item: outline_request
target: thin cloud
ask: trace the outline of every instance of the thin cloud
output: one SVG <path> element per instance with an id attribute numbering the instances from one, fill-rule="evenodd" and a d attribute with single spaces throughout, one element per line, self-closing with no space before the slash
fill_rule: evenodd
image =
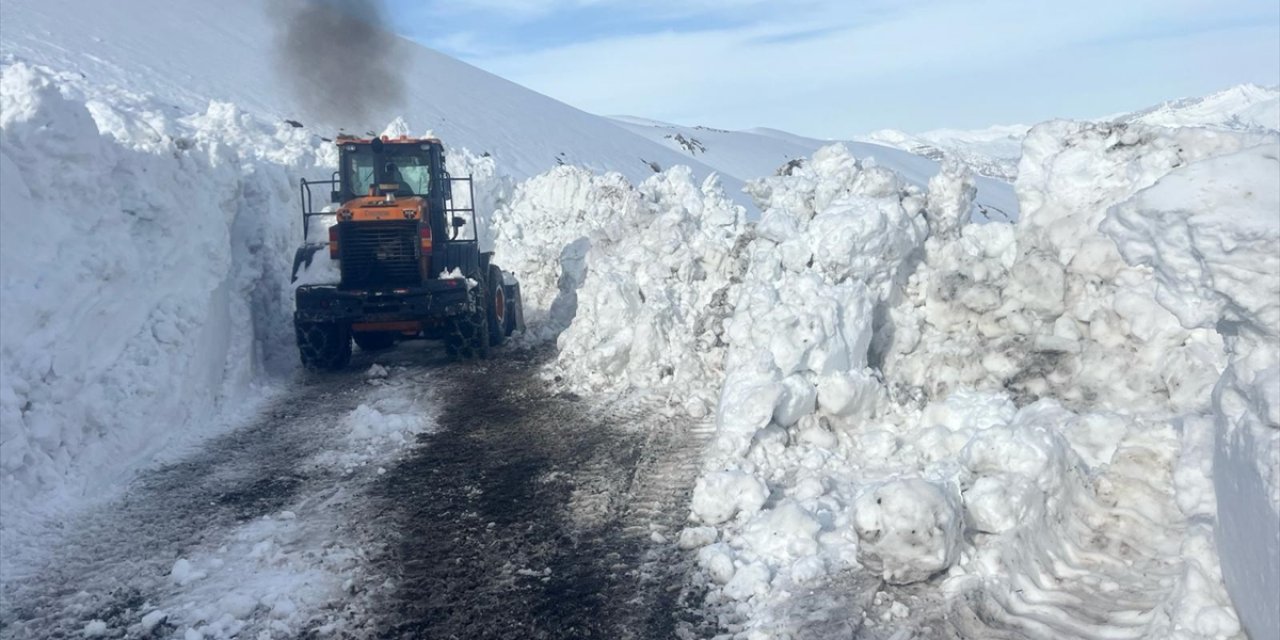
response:
<path id="1" fill-rule="evenodd" d="M 1033 11 L 1021 0 L 889 2 L 859 3 L 813 0 L 808 10 L 752 0 L 661 0 L 640 10 L 618 0 L 599 0 L 571 5 L 607 5 L 625 19 L 629 11 L 648 20 L 667 8 L 690 15 L 727 7 L 736 8 L 733 22 L 677 20 L 639 32 L 587 38 L 565 25 L 564 42 L 525 49 L 517 42 L 466 57 L 469 62 L 573 105 L 596 113 L 626 113 L 680 122 L 744 128 L 763 124 L 826 137 L 846 136 L 884 127 L 920 129 L 1042 119 L 1055 115 L 1092 116 L 1116 109 L 1087 113 L 1050 110 L 1055 103 L 1081 109 L 1110 97 L 1127 98 L 1140 86 L 1151 102 L 1177 97 L 1194 86 L 1210 90 L 1239 82 L 1280 83 L 1280 10 L 1265 3 L 1179 0 L 1084 1 L 1073 3 L 1038 3 Z M 1057 96 L 1051 100 L 1025 94 L 1032 85 Z M 1169 59 L 1188 60 L 1185 72 L 1170 71 Z M 1060 85 L 1045 75 L 1050 68 L 1064 80 Z M 1212 70 L 1194 60 L 1214 60 Z M 1118 76 L 1121 69 L 1140 78 Z M 481 5 L 505 0 L 475 0 Z"/>

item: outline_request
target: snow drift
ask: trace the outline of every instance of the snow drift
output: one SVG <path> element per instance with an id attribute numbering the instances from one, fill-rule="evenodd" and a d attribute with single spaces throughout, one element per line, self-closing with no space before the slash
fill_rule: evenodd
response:
<path id="1" fill-rule="evenodd" d="M 899 631 L 980 636 L 1206 638 L 1273 635 L 1274 619 L 1277 491 L 1280 268 L 1274 135 L 1056 121 L 1031 129 L 1016 183 L 1023 217 L 1017 224 L 966 224 L 975 191 L 972 171 L 952 161 L 923 190 L 882 167 L 862 163 L 841 146 L 826 147 L 788 173 L 748 183 L 763 216 L 757 225 L 731 224 L 682 241 L 663 224 L 621 223 L 629 235 L 596 239 L 562 263 L 580 303 L 560 337 L 559 372 L 587 389 L 664 389 L 697 416 L 716 393 L 718 435 L 692 499 L 692 526 L 682 535 L 712 586 L 709 600 L 743 636 L 814 635 L 858 626 L 874 638 Z M 719 196 L 683 181 L 683 211 L 705 211 Z M 664 199 L 633 192 L 635 200 L 659 205 L 620 218 L 654 221 Z M 627 367 L 638 344 L 642 367 Z"/>

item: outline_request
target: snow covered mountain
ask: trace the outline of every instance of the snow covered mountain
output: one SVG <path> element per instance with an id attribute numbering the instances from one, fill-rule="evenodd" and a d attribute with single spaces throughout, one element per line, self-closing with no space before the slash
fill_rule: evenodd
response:
<path id="1" fill-rule="evenodd" d="M 691 159 L 710 166 L 727 175 L 743 180 L 775 174 L 786 170 L 788 163 L 798 162 L 833 142 L 809 138 L 774 129 L 758 128 L 745 131 L 730 131 L 700 126 L 689 127 L 628 116 L 615 116 L 614 121 L 632 132 L 685 155 Z M 918 186 L 924 186 L 937 172 L 942 155 L 931 147 L 914 148 L 886 142 L 875 143 L 846 141 L 844 145 L 858 158 L 869 158 L 878 165 L 891 169 Z M 977 195 L 974 215 L 977 220 L 1011 220 L 1016 218 L 1017 202 L 1002 172 L 994 170 L 983 172 L 985 155 L 972 154 L 963 158 L 984 174 L 977 179 Z"/>
<path id="2" fill-rule="evenodd" d="M 1263 132 L 1280 130 L 1280 88 L 1243 84 L 1205 96 L 1171 100 L 1149 108 L 1097 119 L 1101 121 L 1136 123 L 1165 127 L 1203 127 L 1226 130 Z M 1010 180 L 1016 177 L 1024 138 L 1030 126 L 1019 125 L 999 125 L 983 129 L 969 130 L 941 129 L 915 134 L 889 129 L 876 131 L 859 139 L 900 149 L 938 160 L 945 154 L 955 155 L 984 175 Z"/>
<path id="3" fill-rule="evenodd" d="M 880 130 L 867 135 L 862 140 L 893 147 L 938 160 L 949 153 L 963 160 L 981 174 L 1011 181 L 1016 178 L 1018 162 L 1021 154 L 1022 141 L 1030 127 L 1025 125 L 998 125 L 984 129 L 968 130 L 942 129 L 915 134 L 889 129 Z"/>
<path id="4" fill-rule="evenodd" d="M 1153 107 L 1113 117 L 1108 120 L 1165 127 L 1204 127 L 1240 131 L 1280 131 L 1280 87 L 1263 87 L 1253 84 L 1242 84 L 1205 96 L 1172 100 Z"/>
<path id="5" fill-rule="evenodd" d="M 12 1 L 0 8 L 5 34 L 0 51 L 6 61 L 20 60 L 78 74 L 88 83 L 161 98 L 177 113 L 204 111 L 211 100 L 234 103 L 250 116 L 272 124 L 294 119 L 315 136 L 332 136 L 343 123 L 362 133 L 402 116 L 415 133 L 431 130 L 449 145 L 492 155 L 505 174 L 522 179 L 560 164 L 573 164 L 599 171 L 618 171 L 635 182 L 653 173 L 650 162 L 663 167 L 688 163 L 699 176 L 709 174 L 711 168 L 625 131 L 602 118 L 581 111 L 417 44 L 397 39 L 395 49 L 388 54 L 395 73 L 406 79 L 401 98 L 372 103 L 359 123 L 337 122 L 323 103 L 345 98 L 338 90 L 309 104 L 287 88 L 287 77 L 300 71 L 283 67 L 277 45 L 285 17 L 272 12 L 289 3 L 262 3 L 245 0 L 210 3 L 176 3 L 163 0 L 122 0 L 104 12 L 86 0 Z M 741 187 L 729 176 L 726 181 L 732 192 Z"/>

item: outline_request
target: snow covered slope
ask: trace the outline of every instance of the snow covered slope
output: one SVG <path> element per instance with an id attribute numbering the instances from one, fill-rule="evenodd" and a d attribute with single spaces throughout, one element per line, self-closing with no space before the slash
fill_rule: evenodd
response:
<path id="1" fill-rule="evenodd" d="M 1263 87 L 1252 84 L 1243 84 L 1205 96 L 1172 100 L 1150 108 L 1110 118 L 1115 121 L 1145 124 L 1170 128 L 1191 126 L 1242 131 L 1280 131 L 1280 87 Z"/>
<path id="2" fill-rule="evenodd" d="M 686 155 L 690 159 L 706 164 L 729 176 L 745 181 L 778 173 L 789 163 L 802 161 L 831 142 L 808 138 L 773 129 L 759 128 L 746 131 L 730 131 L 699 126 L 688 127 L 628 116 L 617 116 L 614 120 L 631 131 Z M 939 170 L 940 155 L 925 156 L 884 145 L 850 141 L 843 143 L 856 158 L 865 159 L 895 172 L 917 187 L 924 187 Z M 977 181 L 978 194 L 975 200 L 974 220 L 1011 220 L 1017 218 L 1017 201 L 1007 181 L 980 176 Z"/>
<path id="3" fill-rule="evenodd" d="M 927 157 L 937 159 L 946 154 L 956 155 L 970 165 L 981 174 L 1011 181 L 1016 178 L 1018 160 L 1020 156 L 1022 140 L 1030 127 L 1023 125 L 999 125 L 988 128 L 973 130 L 942 129 L 913 134 L 891 129 L 880 130 L 867 135 L 863 140 L 904 150 Z"/>
<path id="4" fill-rule="evenodd" d="M 288 2 L 264 3 L 248 0 L 212 2 L 173 2 L 166 0 L 119 0 L 107 11 L 89 0 L 7 0 L 0 9 L 5 31 L 0 54 L 83 75 L 91 83 L 156 95 L 182 113 L 203 110 L 211 99 L 235 103 L 244 111 L 268 122 L 301 121 L 313 135 L 330 136 L 343 124 L 362 134 L 402 115 L 415 132 L 431 130 L 449 145 L 492 155 L 505 173 L 521 179 L 562 163 L 583 166 L 596 171 L 618 171 L 635 182 L 654 172 L 649 162 L 665 168 L 682 162 L 704 177 L 710 170 L 706 165 L 627 132 L 607 120 L 579 110 L 421 46 L 401 39 L 389 56 L 393 71 L 405 79 L 403 100 L 373 105 L 362 122 L 327 122 L 323 106 L 300 104 L 282 81 L 275 45 L 278 35 L 279 8 Z M 726 183 L 737 194 L 740 185 L 730 176 Z M 341 100 L 341 95 L 321 96 L 321 100 Z"/>
<path id="5" fill-rule="evenodd" d="M 1205 96 L 1172 100 L 1146 109 L 1098 119 L 1104 121 L 1135 123 L 1171 128 L 1184 127 L 1201 127 L 1237 131 L 1280 131 L 1280 88 L 1244 84 Z M 988 128 L 972 130 L 943 129 L 914 134 L 888 129 L 871 133 L 861 139 L 933 158 L 948 154 L 957 155 L 981 174 L 1011 180 L 1016 179 L 1022 141 L 1030 127 L 1023 125 L 999 125 Z"/>

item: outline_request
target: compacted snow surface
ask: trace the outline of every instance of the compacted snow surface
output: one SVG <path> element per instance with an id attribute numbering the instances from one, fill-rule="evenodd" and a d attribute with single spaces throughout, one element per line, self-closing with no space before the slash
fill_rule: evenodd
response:
<path id="1" fill-rule="evenodd" d="M 429 123 L 489 154 L 450 148 L 450 171 L 476 176 L 479 209 L 490 213 L 500 263 L 521 280 L 530 328 L 516 347 L 555 342 L 548 380 L 594 398 L 658 398 L 693 424 L 714 423 L 683 531 L 652 530 L 652 542 L 685 552 L 709 616 L 727 637 L 1268 638 L 1280 629 L 1280 183 L 1280 142 L 1267 127 L 1174 128 L 1216 103 L 1166 105 L 1130 122 L 1041 124 L 1024 135 L 1014 188 L 976 174 L 972 163 L 943 152 L 939 162 L 858 144 L 821 146 L 766 130 L 737 135 L 631 122 L 631 132 L 522 93 L 522 110 L 574 125 L 582 140 L 550 138 L 556 126 L 498 132 L 429 113 Z M 118 493 L 144 467 L 235 426 L 288 384 L 296 365 L 290 326 L 290 258 L 299 237 L 295 178 L 327 174 L 336 160 L 331 144 L 283 122 L 270 91 L 254 92 L 255 116 L 228 102 L 236 82 L 222 74 L 195 88 L 95 40 L 93 69 L 109 80 L 82 77 L 77 56 L 29 34 L 7 45 L 0 91 L 0 194 L 4 321 L 0 326 L 0 574 L 27 577 L 58 537 L 60 516 Z M 165 599 L 127 626 L 131 633 L 181 629 L 197 636 L 295 635 L 346 592 L 364 557 L 347 544 L 307 547 L 341 529 L 350 510 L 276 511 L 230 530 L 226 544 L 162 562 Z M 396 456 L 435 424 L 429 403 L 401 387 L 370 394 L 329 425 L 338 439 L 305 462 L 343 477 Z M 335 272 L 323 251 L 299 281 L 329 281 Z M 85 638 L 111 635 L 116 621 L 90 619 L 78 630 Z M 39 25 L 47 16 L 29 6 L 6 6 L 6 16 Z M 378 366 L 356 376 L 358 384 L 381 390 L 390 374 Z M 487 76 L 484 90 L 498 96 L 511 88 Z M 703 158 L 687 169 L 676 151 Z M 1272 118 L 1265 101 L 1249 117 Z M 414 132 L 399 118 L 387 132 Z"/>

